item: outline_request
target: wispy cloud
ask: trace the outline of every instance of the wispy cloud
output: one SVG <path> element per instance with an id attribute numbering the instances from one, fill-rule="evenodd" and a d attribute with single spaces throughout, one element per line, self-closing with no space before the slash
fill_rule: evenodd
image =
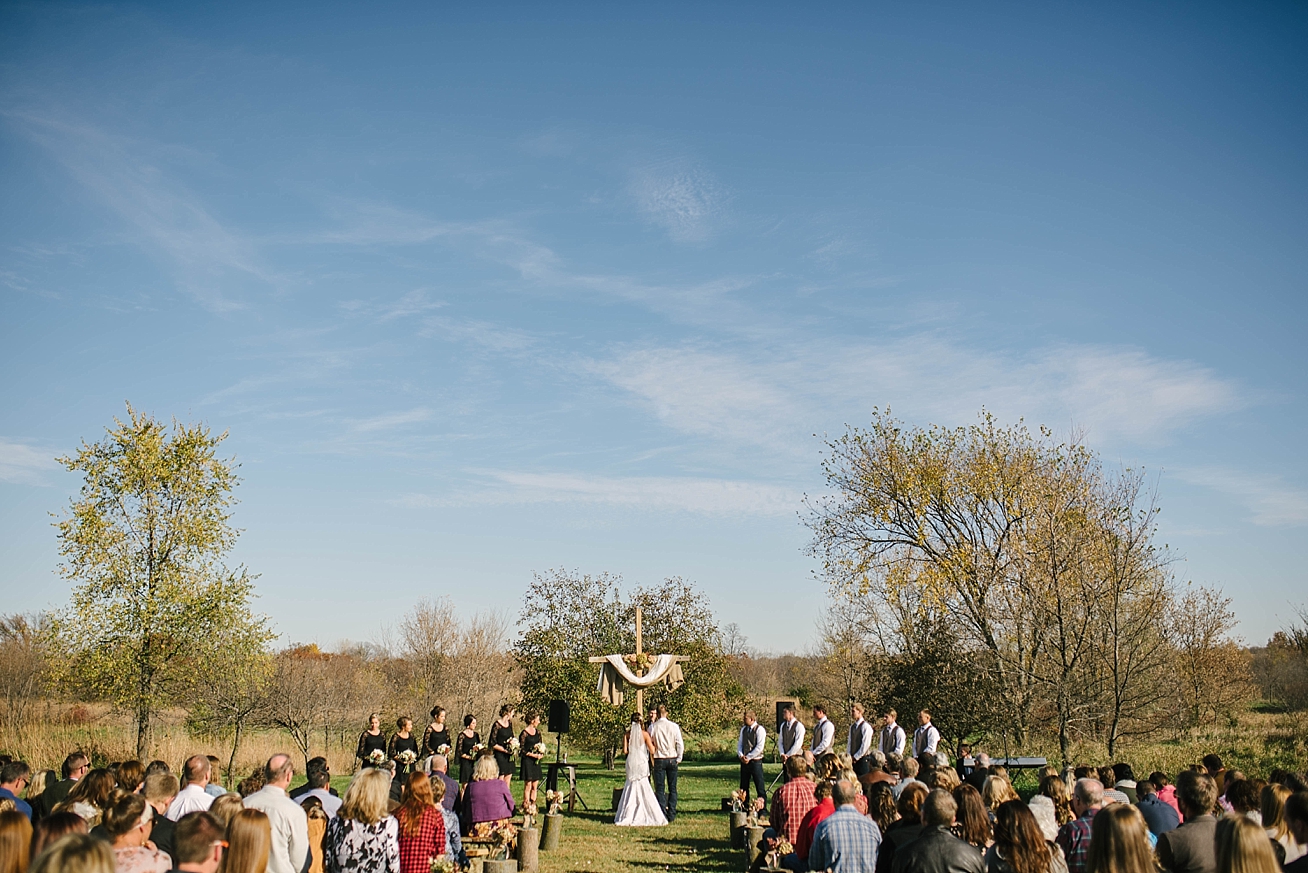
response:
<path id="1" fill-rule="evenodd" d="M 28 444 L 0 438 L 0 481 L 17 484 L 34 485 L 46 485 L 43 473 L 57 468 L 58 464 L 54 460 L 54 452 L 37 448 Z"/>
<path id="2" fill-rule="evenodd" d="M 628 187 L 629 192 L 646 218 L 664 229 L 673 240 L 680 242 L 700 242 L 711 236 L 726 199 L 726 192 L 708 171 L 688 161 L 676 160 L 642 166 L 632 172 Z"/>
<path id="3" fill-rule="evenodd" d="M 678 477 L 608 477 L 576 473 L 540 473 L 505 471 L 492 471 L 484 474 L 485 481 L 473 490 L 436 497 L 418 494 L 405 495 L 395 500 L 399 504 L 412 507 L 434 507 L 558 503 L 607 505 L 643 510 L 676 511 L 715 516 L 782 516 L 797 513 L 803 496 L 798 491 L 774 484 L 723 479 Z"/>
<path id="4" fill-rule="evenodd" d="M 360 433 L 370 433 L 389 430 L 427 421 L 433 417 L 433 410 L 426 408 L 417 408 L 405 411 L 360 419 L 351 419 L 348 423 L 351 430 Z"/>
<path id="5" fill-rule="evenodd" d="M 1251 521 L 1257 525 L 1272 527 L 1298 527 L 1308 525 L 1308 491 L 1291 486 L 1276 477 L 1246 473 L 1217 466 L 1175 469 L 1174 474 L 1183 481 L 1213 489 L 1236 498 L 1249 510 Z"/>

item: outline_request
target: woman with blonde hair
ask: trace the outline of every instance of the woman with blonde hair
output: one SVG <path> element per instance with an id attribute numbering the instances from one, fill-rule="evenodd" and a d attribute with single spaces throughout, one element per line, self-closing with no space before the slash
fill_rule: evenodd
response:
<path id="1" fill-rule="evenodd" d="M 122 794 L 104 811 L 102 824 L 112 843 L 117 873 L 165 873 L 172 868 L 172 861 L 168 855 L 154 847 L 149 841 L 153 829 L 155 812 L 142 796 L 137 794 Z"/>
<path id="2" fill-rule="evenodd" d="M 981 794 L 984 803 L 992 819 L 1000 805 L 1011 800 L 1020 800 L 1019 796 L 1005 776 L 991 775 L 985 780 Z"/>
<path id="3" fill-rule="evenodd" d="M 108 844 L 101 840 L 83 833 L 70 833 L 58 839 L 35 859 L 29 869 L 29 873 L 115 873 L 114 854 Z"/>
<path id="4" fill-rule="evenodd" d="M 32 840 L 32 824 L 25 814 L 14 809 L 0 813 L 0 873 L 27 873 L 30 859 L 30 848 Z"/>
<path id="5" fill-rule="evenodd" d="M 1274 854 L 1271 841 L 1262 827 L 1245 815 L 1234 814 L 1225 816 L 1218 820 L 1215 837 L 1216 861 L 1216 873 L 1280 873 L 1281 867 Z"/>
<path id="6" fill-rule="evenodd" d="M 234 816 L 244 809 L 242 796 L 235 792 L 230 792 L 214 799 L 208 811 L 218 821 L 225 830 Z"/>
<path id="7" fill-rule="evenodd" d="M 497 827 L 507 822 L 515 813 L 515 804 L 507 783 L 499 779 L 499 767 L 494 757 L 482 756 L 475 762 L 473 770 L 473 781 L 467 786 L 464 797 L 465 813 L 460 816 L 466 827 L 470 827 L 469 836 L 479 838 L 487 835 Z"/>
<path id="8" fill-rule="evenodd" d="M 1085 873 L 1157 873 L 1159 867 L 1148 838 L 1148 830 L 1142 815 L 1133 805 L 1114 803 L 1100 810 L 1093 819 L 1090 842 L 1086 858 Z"/>
<path id="9" fill-rule="evenodd" d="M 1285 803 L 1292 793 L 1291 789 L 1279 783 L 1270 783 L 1262 789 L 1260 800 L 1260 809 L 1263 825 L 1269 838 L 1281 845 L 1285 851 L 1284 863 L 1288 865 L 1304 855 L 1303 848 L 1295 840 L 1289 829 L 1285 814 Z"/>
<path id="10" fill-rule="evenodd" d="M 223 854 L 218 873 L 266 873 L 272 844 L 271 823 L 265 812 L 254 809 L 242 809 L 231 817 L 227 825 L 226 836 L 227 847 Z"/>
<path id="11" fill-rule="evenodd" d="M 324 845 L 324 861 L 328 873 L 363 870 L 373 873 L 400 873 L 398 822 L 389 812 L 390 777 L 388 771 L 375 768 L 366 768 L 356 774 L 347 790 L 337 816 L 329 820 Z"/>
<path id="12" fill-rule="evenodd" d="M 1060 828 L 1074 819 L 1075 815 L 1071 807 L 1071 798 L 1068 786 L 1060 776 L 1046 776 L 1040 780 L 1039 794 L 1049 799 L 1053 804 L 1056 824 Z"/>

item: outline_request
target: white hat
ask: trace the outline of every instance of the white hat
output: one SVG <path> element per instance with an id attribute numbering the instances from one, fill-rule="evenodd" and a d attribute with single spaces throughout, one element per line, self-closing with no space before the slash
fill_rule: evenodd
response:
<path id="1" fill-rule="evenodd" d="M 1057 823 L 1055 806 L 1052 799 L 1043 795 L 1034 795 L 1027 804 L 1046 840 L 1052 842 L 1057 837 L 1059 829 Z"/>

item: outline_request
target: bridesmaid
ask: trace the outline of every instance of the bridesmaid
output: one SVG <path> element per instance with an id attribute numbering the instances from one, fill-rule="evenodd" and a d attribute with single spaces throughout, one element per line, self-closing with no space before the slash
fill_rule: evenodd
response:
<path id="1" fill-rule="evenodd" d="M 499 768 L 500 778 L 507 784 L 511 783 L 513 773 L 512 756 L 510 749 L 510 741 L 514 736 L 511 725 L 514 709 L 512 705 L 506 704 L 500 707 L 500 714 L 493 726 L 490 737 L 490 741 L 496 762 Z"/>
<path id="2" fill-rule="evenodd" d="M 451 757 L 449 750 L 442 753 L 437 750 L 443 745 L 453 748 L 448 727 L 445 723 L 446 719 L 446 711 L 443 707 L 437 706 L 432 709 L 430 714 L 432 720 L 425 730 L 423 735 L 421 757 L 426 758 L 439 754 L 444 754 L 447 758 Z"/>
<path id="3" fill-rule="evenodd" d="M 544 754 L 543 748 L 544 742 L 539 726 L 541 719 L 538 713 L 529 713 L 526 718 L 527 725 L 519 736 L 521 756 L 520 776 L 524 783 L 524 806 L 533 810 L 536 808 L 538 787 L 542 776 L 541 761 Z"/>
<path id="4" fill-rule="evenodd" d="M 455 752 L 458 758 L 459 768 L 459 784 L 464 787 L 472 780 L 473 770 L 476 754 L 473 750 L 481 742 L 480 735 L 476 732 L 477 720 L 473 715 L 469 714 L 464 716 L 464 730 L 459 733 Z"/>
<path id="5" fill-rule="evenodd" d="M 391 737 L 387 751 L 388 758 L 396 763 L 395 778 L 399 779 L 407 775 L 411 765 L 404 764 L 397 759 L 402 752 L 409 751 L 413 753 L 416 761 L 418 750 L 418 743 L 412 735 L 412 719 L 404 715 L 397 720 L 398 732 Z"/>
<path id="6" fill-rule="evenodd" d="M 360 735 L 356 752 L 356 757 L 360 762 L 361 766 L 369 764 L 369 756 L 374 750 L 387 751 L 387 740 L 381 730 L 381 718 L 379 713 L 371 713 L 369 720 L 369 727 Z"/>

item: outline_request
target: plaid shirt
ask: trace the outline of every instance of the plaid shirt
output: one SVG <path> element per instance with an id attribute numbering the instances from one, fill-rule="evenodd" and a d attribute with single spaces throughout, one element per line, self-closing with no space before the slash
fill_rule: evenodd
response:
<path id="1" fill-rule="evenodd" d="M 801 823 L 806 813 L 816 805 L 814 793 L 815 784 L 809 779 L 802 777 L 783 784 L 773 795 L 770 822 L 777 834 L 793 845 L 796 843 Z"/>
<path id="2" fill-rule="evenodd" d="M 817 827 L 808 857 L 808 869 L 819 871 L 831 870 L 835 873 L 874 873 L 882 836 L 878 825 L 850 804 L 839 808 Z"/>
<path id="3" fill-rule="evenodd" d="M 447 845 L 443 813 L 435 807 L 428 807 L 422 811 L 421 821 L 417 833 L 412 836 L 405 836 L 404 818 L 400 820 L 399 851 L 401 873 L 429 873 L 430 867 L 429 859 L 445 853 Z"/>
<path id="4" fill-rule="evenodd" d="M 1086 858 L 1091 836 L 1092 822 L 1097 809 L 1093 809 L 1061 827 L 1055 842 L 1063 851 L 1069 873 L 1084 873 L 1086 865 Z"/>

